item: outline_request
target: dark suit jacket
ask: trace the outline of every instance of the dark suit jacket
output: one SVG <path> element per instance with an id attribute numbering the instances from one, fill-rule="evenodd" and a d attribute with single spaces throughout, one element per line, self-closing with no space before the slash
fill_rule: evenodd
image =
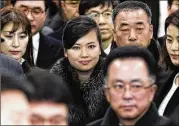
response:
<path id="1" fill-rule="evenodd" d="M 21 66 L 16 60 L 12 59 L 7 56 L 0 53 L 0 72 L 11 72 L 13 74 L 20 75 L 24 75 L 24 73 Z"/>
<path id="2" fill-rule="evenodd" d="M 63 32 L 64 27 L 65 29 L 66 23 L 67 22 L 61 22 L 61 26 L 53 33 L 52 33 L 48 35 L 58 40 L 62 40 Z"/>
<path id="3" fill-rule="evenodd" d="M 170 117 L 174 123 L 175 122 L 178 126 L 179 124 L 179 105 L 178 105 L 170 116 Z"/>
<path id="4" fill-rule="evenodd" d="M 51 37 L 43 35 L 44 34 L 40 34 L 40 38 L 39 49 L 38 53 L 36 66 L 41 68 L 43 69 L 47 69 L 51 68 L 51 67 L 55 62 L 58 59 L 64 56 L 64 50 L 63 52 L 62 42 Z"/>
<path id="5" fill-rule="evenodd" d="M 165 97 L 168 93 L 172 86 L 175 75 L 176 77 L 177 72 L 178 71 L 174 72 L 171 73 L 169 78 L 165 84 L 160 86 L 160 87 L 157 92 L 158 92 L 156 98 L 155 97 L 155 102 L 158 108 Z M 172 96 L 168 103 L 166 108 L 164 112 L 164 115 L 169 117 L 177 106 L 179 105 L 179 87 L 178 87 Z"/>
<path id="6" fill-rule="evenodd" d="M 165 117 L 159 116 L 155 105 L 153 103 L 151 106 L 145 114 L 139 119 L 135 125 L 136 126 L 176 126 L 171 120 Z M 105 115 L 104 118 L 97 120 L 91 123 L 87 124 L 87 126 L 119 126 L 120 122 L 119 119 L 116 114 L 112 109 L 110 106 L 108 110 L 107 110 Z"/>

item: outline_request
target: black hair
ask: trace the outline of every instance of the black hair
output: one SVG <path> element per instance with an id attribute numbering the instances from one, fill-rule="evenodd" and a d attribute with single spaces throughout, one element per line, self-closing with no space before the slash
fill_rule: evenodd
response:
<path id="1" fill-rule="evenodd" d="M 85 15 L 86 12 L 91 8 L 96 7 L 101 5 L 103 8 L 106 4 L 109 8 L 111 5 L 113 9 L 119 2 L 119 0 L 81 0 L 79 6 L 79 14 L 81 15 Z"/>
<path id="2" fill-rule="evenodd" d="M 143 2 L 139 1 L 125 1 L 121 3 L 114 8 L 112 18 L 114 24 L 115 24 L 115 20 L 117 15 L 118 15 L 119 12 L 124 11 L 130 11 L 137 10 L 141 9 L 145 11 L 147 15 L 149 20 L 148 20 L 151 25 L 152 14 L 151 10 L 147 4 Z"/>
<path id="3" fill-rule="evenodd" d="M 30 101 L 48 101 L 52 102 L 63 103 L 68 104 L 72 102 L 72 97 L 70 92 L 68 88 L 66 83 L 64 82 L 62 78 L 54 74 L 47 72 L 49 71 L 44 71 L 34 70 L 34 71 L 27 74 L 27 79 L 30 83 L 31 82 L 35 89 L 35 93 L 30 97 Z"/>
<path id="4" fill-rule="evenodd" d="M 168 4 L 168 6 L 170 6 L 171 7 L 174 0 L 167 0 Z"/>
<path id="5" fill-rule="evenodd" d="M 67 22 L 65 27 L 63 31 L 62 42 L 63 40 L 64 47 L 65 49 L 69 49 L 73 47 L 73 46 L 76 42 L 79 39 L 87 34 L 92 30 L 95 30 L 97 35 L 97 39 L 98 39 L 101 51 L 102 56 L 105 56 L 105 54 L 101 46 L 102 41 L 101 38 L 100 30 L 99 30 L 98 26 L 95 21 L 87 16 L 81 16 L 77 17 Z"/>
<path id="6" fill-rule="evenodd" d="M 45 9 L 46 11 L 48 9 L 48 5 L 50 2 L 50 0 L 42 0 L 44 1 Z M 16 3 L 16 1 L 19 1 L 17 0 L 11 0 L 11 4 L 14 6 Z M 20 1 L 22 1 L 22 0 L 18 0 Z M 30 1 L 32 0 L 28 0 Z"/>
<path id="7" fill-rule="evenodd" d="M 24 93 L 27 97 L 29 100 L 30 96 L 34 93 L 34 87 L 23 77 L 18 76 L 14 74 L 13 75 L 9 72 L 5 71 L 7 72 L 0 73 L 1 85 L 1 93 L 2 91 L 11 90 L 18 90 Z"/>
<path id="8" fill-rule="evenodd" d="M 150 78 L 151 76 L 155 81 L 156 77 L 156 76 L 158 68 L 157 63 L 154 58 L 152 54 L 145 48 L 143 48 L 139 46 L 122 46 L 124 47 L 119 47 L 111 51 L 109 55 L 107 57 L 105 61 L 104 70 L 104 76 L 107 76 L 108 70 L 110 65 L 114 60 L 119 59 L 137 58 L 140 58 L 144 60 L 147 66 Z"/>
<path id="9" fill-rule="evenodd" d="M 165 21 L 165 33 L 167 36 L 167 30 L 168 26 L 172 24 L 173 25 L 177 27 L 179 30 L 179 9 L 177 10 L 168 16 Z M 179 65 L 178 67 L 173 64 L 168 54 L 168 52 L 166 46 L 166 38 L 165 36 L 164 47 L 163 45 L 164 56 L 167 67 L 168 70 L 168 68 L 174 70 L 179 70 Z"/>

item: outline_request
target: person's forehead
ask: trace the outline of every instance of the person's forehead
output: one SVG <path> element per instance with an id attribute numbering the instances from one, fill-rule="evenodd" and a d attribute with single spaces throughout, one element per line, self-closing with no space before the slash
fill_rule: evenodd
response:
<path id="1" fill-rule="evenodd" d="M 34 0 L 30 1 L 24 0 L 20 1 L 22 0 L 17 0 L 15 4 L 15 6 L 26 6 L 30 8 L 40 7 L 39 8 L 45 9 L 45 1 L 43 0 Z"/>
<path id="2" fill-rule="evenodd" d="M 93 12 L 93 11 L 101 13 L 101 12 L 108 11 L 112 11 L 113 10 L 112 5 L 111 3 L 111 5 L 105 4 L 103 5 L 97 5 L 99 6 L 88 8 L 90 9 L 86 11 L 89 12 Z"/>
<path id="3" fill-rule="evenodd" d="M 116 18 L 116 22 L 121 21 L 129 21 L 133 22 L 135 20 L 133 19 L 138 20 L 148 21 L 148 17 L 146 12 L 144 10 L 140 9 L 136 10 L 127 10 L 121 11 L 117 14 Z"/>
<path id="4" fill-rule="evenodd" d="M 131 77 L 138 77 L 142 75 L 143 77 L 148 75 L 148 71 L 145 61 L 141 60 L 143 59 L 137 58 L 127 58 L 125 59 L 117 59 L 115 60 L 110 64 L 108 72 L 109 74 L 110 75 L 114 77 L 114 76 L 119 77 L 119 73 L 120 75 L 121 76 L 122 76 L 126 78 Z"/>
<path id="5" fill-rule="evenodd" d="M 31 102 L 30 105 L 31 110 L 33 114 L 43 116 L 49 117 L 61 114 L 68 114 L 68 109 L 67 105 L 63 103 L 59 103 L 44 101 L 34 101 L 36 102 Z M 49 110 L 46 109 L 48 108 Z M 44 111 L 45 110 L 47 111 Z"/>

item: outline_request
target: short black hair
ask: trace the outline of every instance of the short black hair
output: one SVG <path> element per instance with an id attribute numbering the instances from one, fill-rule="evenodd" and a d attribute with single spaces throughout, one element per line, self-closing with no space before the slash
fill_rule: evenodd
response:
<path id="1" fill-rule="evenodd" d="M 136 58 L 140 58 L 144 60 L 146 64 L 148 69 L 149 75 L 150 76 L 155 80 L 156 78 L 156 76 L 158 68 L 157 64 L 152 54 L 145 48 L 138 46 L 122 46 L 124 47 L 119 47 L 111 51 L 110 53 L 107 57 L 105 61 L 104 70 L 104 74 L 105 78 L 107 76 L 109 67 L 112 62 L 117 59 L 121 59 Z"/>
<path id="2" fill-rule="evenodd" d="M 48 9 L 48 5 L 50 1 L 48 0 L 44 0 L 45 8 L 46 11 Z M 19 1 L 17 0 L 11 0 L 11 4 L 14 6 L 16 2 L 17 1 Z M 22 1 L 22 0 L 18 0 L 20 1 Z M 28 0 L 30 1 L 32 0 L 30 0 Z M 33 2 L 34 1 L 32 1 L 32 2 Z"/>
<path id="3" fill-rule="evenodd" d="M 67 49 L 73 48 L 72 47 L 76 42 L 79 39 L 87 34 L 92 30 L 96 30 L 97 37 L 100 45 L 101 45 L 101 37 L 99 29 L 95 21 L 92 19 L 86 16 L 81 16 L 77 17 L 67 22 L 63 32 L 63 36 L 62 39 L 64 44 L 64 48 Z"/>
<path id="4" fill-rule="evenodd" d="M 13 75 L 9 72 L 5 71 L 7 72 L 0 73 L 1 87 L 1 93 L 2 91 L 11 90 L 17 90 L 21 91 L 26 95 L 29 100 L 30 98 L 30 97 L 34 92 L 34 87 L 23 77 L 18 76 L 14 74 Z"/>
<path id="5" fill-rule="evenodd" d="M 30 97 L 30 101 L 48 101 L 58 103 L 63 103 L 68 104 L 72 102 L 72 97 L 70 92 L 68 88 L 66 83 L 64 82 L 62 78 L 57 75 L 47 72 L 49 71 L 44 71 L 34 70 L 34 71 L 27 74 L 27 79 L 30 83 L 31 82 L 35 89 L 35 93 Z"/>
<path id="6" fill-rule="evenodd" d="M 101 5 L 103 8 L 106 4 L 107 5 L 109 6 L 107 7 L 112 6 L 113 9 L 119 2 L 119 0 L 81 0 L 79 6 L 79 14 L 81 15 L 85 15 L 86 12 L 91 8 L 96 7 Z"/>
<path id="7" fill-rule="evenodd" d="M 168 16 L 165 21 L 165 33 L 167 36 L 167 30 L 168 26 L 172 24 L 173 25 L 177 27 L 179 30 L 179 9 L 177 10 Z M 168 69 L 169 68 L 173 70 L 179 70 L 179 66 L 174 66 L 174 65 L 171 60 L 168 53 L 166 46 L 166 39 L 165 37 L 164 46 L 163 44 L 164 55 L 165 61 Z"/>
<path id="8" fill-rule="evenodd" d="M 168 4 L 168 6 L 170 6 L 171 7 L 174 0 L 167 0 Z"/>
<path id="9" fill-rule="evenodd" d="M 121 3 L 114 8 L 112 18 L 114 24 L 115 24 L 115 20 L 117 15 L 118 15 L 119 12 L 124 11 L 130 11 L 137 10 L 141 9 L 145 11 L 147 15 L 149 20 L 148 20 L 151 25 L 152 14 L 151 10 L 147 4 L 143 2 L 139 1 L 125 1 Z"/>

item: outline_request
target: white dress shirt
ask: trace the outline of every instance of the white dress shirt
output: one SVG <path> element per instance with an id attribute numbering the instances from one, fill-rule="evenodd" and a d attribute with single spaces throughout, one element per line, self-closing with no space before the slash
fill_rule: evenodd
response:
<path id="1" fill-rule="evenodd" d="M 108 47 L 105 49 L 104 48 L 104 52 L 108 55 L 110 52 L 112 43 L 110 43 Z"/>
<path id="2" fill-rule="evenodd" d="M 173 84 L 170 90 L 161 103 L 158 110 L 159 114 L 159 115 L 163 116 L 165 110 L 169 101 L 178 87 L 179 85 L 178 85 L 174 82 L 176 82 L 176 79 L 179 75 L 179 74 L 178 72 L 173 81 Z"/>
<path id="3" fill-rule="evenodd" d="M 35 35 L 34 34 L 32 38 L 33 52 L 34 63 L 36 66 L 37 59 L 39 48 L 40 37 L 40 33 L 39 32 L 37 33 Z"/>

